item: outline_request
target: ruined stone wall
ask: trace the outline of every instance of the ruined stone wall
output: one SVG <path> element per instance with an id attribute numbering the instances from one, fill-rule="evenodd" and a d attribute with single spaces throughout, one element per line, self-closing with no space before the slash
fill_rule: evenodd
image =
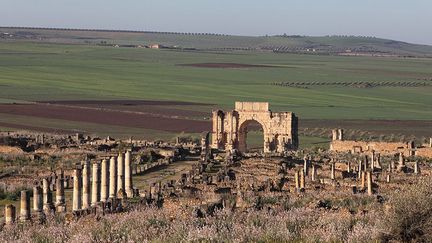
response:
<path id="1" fill-rule="evenodd" d="M 373 151 L 378 152 L 384 155 L 393 155 L 397 153 L 403 153 L 404 156 L 409 156 L 414 155 L 424 157 L 432 158 L 432 147 L 421 147 L 413 149 L 409 148 L 409 143 L 395 142 L 376 142 L 354 141 L 347 141 L 335 140 L 330 143 L 330 150 L 337 152 L 354 152 L 352 153 L 361 152 L 369 152 Z"/>

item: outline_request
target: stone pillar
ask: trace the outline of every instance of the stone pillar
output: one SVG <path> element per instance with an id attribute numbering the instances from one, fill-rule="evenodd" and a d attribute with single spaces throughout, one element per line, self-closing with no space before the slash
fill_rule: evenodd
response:
<path id="1" fill-rule="evenodd" d="M 34 210 L 36 214 L 41 214 L 43 210 L 43 204 L 42 189 L 40 186 L 37 186 L 33 187 L 33 210 Z"/>
<path id="2" fill-rule="evenodd" d="M 110 162 L 109 182 L 109 198 L 116 198 L 117 190 L 117 162 L 115 157 L 111 157 Z"/>
<path id="3" fill-rule="evenodd" d="M 347 173 L 351 173 L 351 163 L 349 160 L 347 163 Z"/>
<path id="4" fill-rule="evenodd" d="M 364 171 L 361 171 L 361 188 L 363 191 L 366 187 L 366 176 Z"/>
<path id="5" fill-rule="evenodd" d="M 361 176 L 361 172 L 363 171 L 362 162 L 360 159 L 358 166 L 359 164 L 358 169 L 358 177 L 360 180 Z"/>
<path id="6" fill-rule="evenodd" d="M 305 175 L 303 171 L 298 172 L 300 173 L 300 189 L 303 190 L 305 189 Z"/>
<path id="7" fill-rule="evenodd" d="M 368 171 L 366 174 L 367 180 L 367 189 L 368 195 L 371 195 L 369 196 L 373 195 L 372 184 L 372 172 Z"/>
<path id="8" fill-rule="evenodd" d="M 52 191 L 51 193 L 49 182 L 47 178 L 44 178 L 43 181 L 43 202 L 43 209 L 45 212 L 46 213 L 51 213 L 53 208 Z"/>
<path id="9" fill-rule="evenodd" d="M 342 129 L 338 129 L 338 139 L 341 141 L 345 140 L 344 139 L 344 130 Z"/>
<path id="10" fill-rule="evenodd" d="M 16 207 L 14 205 L 10 204 L 9 204 L 5 206 L 5 223 L 6 225 L 10 225 L 14 223 L 15 223 L 16 213 Z"/>
<path id="11" fill-rule="evenodd" d="M 87 209 L 90 208 L 91 203 L 90 186 L 90 161 L 86 160 L 84 163 L 82 174 L 82 207 L 83 209 Z"/>
<path id="12" fill-rule="evenodd" d="M 93 164 L 92 173 L 92 189 L 91 206 L 93 207 L 97 206 L 97 205 L 100 200 L 100 165 L 99 163 L 95 161 Z"/>
<path id="13" fill-rule="evenodd" d="M 109 194 L 109 174 L 108 167 L 109 169 L 108 161 L 105 159 L 103 159 L 101 163 L 101 201 L 105 203 L 108 198 Z"/>
<path id="14" fill-rule="evenodd" d="M 64 183 L 64 178 L 62 173 L 57 179 L 56 182 L 56 211 L 61 213 L 66 212 L 65 198 Z"/>
<path id="15" fill-rule="evenodd" d="M 371 160 L 370 167 L 372 168 L 369 168 L 373 171 L 374 171 L 375 165 L 375 153 L 376 152 L 372 151 L 371 156 Z"/>
<path id="16" fill-rule="evenodd" d="M 400 153 L 399 154 L 399 160 L 398 169 L 397 167 L 398 171 L 401 171 L 405 172 L 406 167 L 404 159 L 404 156 L 402 152 Z"/>
<path id="17" fill-rule="evenodd" d="M 400 153 L 399 154 L 399 166 L 405 166 L 404 160 L 404 156 L 402 152 Z"/>
<path id="18" fill-rule="evenodd" d="M 390 162 L 390 167 L 391 171 L 396 168 L 395 163 L 396 162 L 392 159 Z"/>
<path id="19" fill-rule="evenodd" d="M 294 174 L 295 178 L 295 189 L 298 190 L 300 189 L 300 177 L 299 179 L 300 175 L 298 174 L 300 174 L 298 170 L 296 171 L 295 172 L 295 176 Z"/>
<path id="20" fill-rule="evenodd" d="M 338 140 L 338 130 L 337 129 L 333 129 L 332 132 L 332 140 L 334 141 Z"/>
<path id="21" fill-rule="evenodd" d="M 311 174 L 312 179 L 310 179 L 314 182 L 318 179 L 316 178 L 317 176 L 317 170 L 315 165 L 312 165 L 312 173 L 311 171 L 312 175 Z"/>
<path id="22" fill-rule="evenodd" d="M 81 210 L 82 206 L 82 177 L 82 173 L 81 169 L 76 169 L 74 170 L 73 181 L 73 201 L 72 210 L 75 211 Z"/>
<path id="23" fill-rule="evenodd" d="M 308 173 L 309 171 L 308 165 L 309 167 L 308 163 L 308 159 L 305 155 L 304 160 L 304 166 L 303 171 L 306 176 L 310 173 Z"/>
<path id="24" fill-rule="evenodd" d="M 420 170 L 419 163 L 420 162 L 416 161 L 414 163 L 414 173 L 416 174 L 420 174 Z"/>
<path id="25" fill-rule="evenodd" d="M 24 222 L 30 220 L 30 196 L 28 191 L 26 190 L 22 191 L 21 190 L 20 205 L 20 221 Z"/>
<path id="26" fill-rule="evenodd" d="M 389 183 L 391 182 L 391 175 L 389 172 L 386 177 L 386 182 Z"/>
<path id="27" fill-rule="evenodd" d="M 125 188 L 126 196 L 129 197 L 133 197 L 133 190 L 132 177 L 132 173 L 131 168 L 132 170 L 131 163 L 131 152 L 129 151 L 127 151 L 125 157 Z"/>
<path id="28" fill-rule="evenodd" d="M 432 149 L 432 136 L 429 140 L 429 147 L 431 147 Z"/>
<path id="29" fill-rule="evenodd" d="M 334 180 L 335 180 L 335 163 L 332 163 L 331 166 L 331 179 Z"/>
<path id="30" fill-rule="evenodd" d="M 124 157 L 122 153 L 119 153 L 119 155 L 117 159 L 117 191 L 123 190 L 121 191 L 125 192 L 124 177 L 125 168 L 124 167 Z"/>
<path id="31" fill-rule="evenodd" d="M 376 164 L 375 164 L 377 168 L 381 169 L 382 168 L 381 161 L 381 157 L 380 153 L 377 153 L 376 156 Z"/>

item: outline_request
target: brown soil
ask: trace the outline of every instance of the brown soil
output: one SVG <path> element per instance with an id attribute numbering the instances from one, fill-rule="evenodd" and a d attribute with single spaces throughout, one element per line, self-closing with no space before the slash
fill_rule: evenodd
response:
<path id="1" fill-rule="evenodd" d="M 178 66 L 186 66 L 204 68 L 269 68 L 278 67 L 276 66 L 266 65 L 250 64 L 230 63 L 196 63 L 194 64 L 178 64 Z"/>
<path id="2" fill-rule="evenodd" d="M 32 117 L 55 119 L 59 119 L 69 121 L 85 122 L 110 125 L 167 131 L 170 132 L 191 132 L 196 133 L 211 129 L 211 123 L 207 121 L 192 120 L 166 117 L 167 116 L 159 116 L 155 114 L 130 112 L 127 112 L 115 110 L 107 110 L 85 107 L 78 107 L 62 105 L 36 104 L 0 104 L 0 113 L 4 113 L 14 115 L 20 115 Z"/>
<path id="3" fill-rule="evenodd" d="M 141 105 L 146 105 L 169 106 L 185 106 L 206 105 L 210 105 L 212 104 L 198 103 L 191 102 L 169 101 L 165 101 L 143 100 L 63 100 L 59 101 L 57 100 L 53 100 L 51 101 L 41 101 L 37 103 L 41 103 L 55 104 L 72 105 L 122 105 L 126 106 Z"/>

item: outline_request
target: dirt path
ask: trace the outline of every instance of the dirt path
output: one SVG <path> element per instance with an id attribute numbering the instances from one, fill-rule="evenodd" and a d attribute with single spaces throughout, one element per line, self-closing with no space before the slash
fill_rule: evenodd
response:
<path id="1" fill-rule="evenodd" d="M 161 168 L 157 170 L 151 171 L 142 175 L 133 176 L 133 181 L 134 187 L 136 187 L 141 191 L 148 190 L 150 185 L 157 182 L 162 181 L 176 180 L 180 179 L 182 173 L 185 173 L 191 169 L 193 164 L 198 163 L 198 158 L 191 158 L 190 160 L 184 161 L 179 161 L 171 164 L 167 166 Z"/>

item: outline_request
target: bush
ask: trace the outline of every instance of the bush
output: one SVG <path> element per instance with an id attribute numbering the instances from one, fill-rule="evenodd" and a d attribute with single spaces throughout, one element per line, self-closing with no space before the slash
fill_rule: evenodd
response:
<path id="1" fill-rule="evenodd" d="M 432 178 L 426 178 L 414 184 L 406 186 L 400 191 L 393 194 L 390 198 L 390 208 L 386 215 L 383 228 L 385 231 L 383 235 L 383 240 L 393 240 L 406 242 L 409 241 L 429 242 L 432 237 Z"/>

